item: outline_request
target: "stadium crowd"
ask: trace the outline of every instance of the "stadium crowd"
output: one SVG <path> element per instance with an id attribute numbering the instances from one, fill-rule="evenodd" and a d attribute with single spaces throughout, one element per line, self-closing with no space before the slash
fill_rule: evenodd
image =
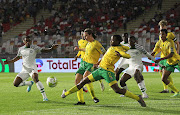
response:
<path id="1" fill-rule="evenodd" d="M 126 0 L 106 0 L 102 1 L 98 0 L 89 1 L 85 0 L 82 1 L 78 0 L 62 0 L 61 2 L 62 4 L 57 8 L 51 8 L 53 15 L 46 19 L 42 15 L 42 17 L 34 26 L 27 30 L 19 34 L 17 37 L 13 38 L 2 44 L 0 48 L 0 53 L 5 54 L 14 54 L 18 51 L 16 50 L 23 45 L 22 38 L 28 35 L 33 38 L 33 43 L 41 47 L 50 47 L 54 43 L 60 44 L 60 47 L 55 51 L 51 54 L 57 54 L 55 53 L 62 54 L 66 57 L 72 57 L 77 53 L 73 51 L 73 46 L 77 46 L 77 42 L 80 37 L 80 32 L 84 29 L 88 27 L 92 28 L 95 32 L 97 36 L 97 40 L 100 41 L 105 48 L 109 47 L 109 38 L 111 34 L 119 29 L 126 29 L 126 23 L 137 18 L 137 16 L 142 14 L 146 10 L 150 9 L 154 4 L 158 3 L 158 0 L 146 0 L 148 1 L 140 0 L 136 1 Z M 155 43 L 157 36 L 153 33 L 158 33 L 158 21 L 162 19 L 166 19 L 173 26 L 175 31 L 175 26 L 179 25 L 177 21 L 179 19 L 179 15 L 177 11 L 179 8 L 179 4 L 175 4 L 175 8 L 163 14 L 159 12 L 155 15 L 153 19 L 148 22 L 142 21 L 141 26 L 129 34 L 134 35 L 139 39 L 141 45 L 144 45 L 147 51 L 150 51 L 152 46 L 151 47 L 150 42 Z M 173 12 L 174 16 L 173 21 L 170 17 Z M 42 4 L 36 3 L 39 4 L 43 9 Z M 56 1 L 52 2 L 55 3 Z M 142 41 L 145 40 L 145 42 Z"/>

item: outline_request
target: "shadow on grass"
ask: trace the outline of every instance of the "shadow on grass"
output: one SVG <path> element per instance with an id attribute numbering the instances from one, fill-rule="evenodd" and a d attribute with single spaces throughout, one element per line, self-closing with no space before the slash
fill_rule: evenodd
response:
<path id="1" fill-rule="evenodd" d="M 131 106 L 121 105 L 123 106 L 119 105 L 91 105 L 88 107 L 100 107 L 113 109 L 117 109 L 121 111 L 140 111 L 145 112 L 145 111 L 150 113 L 151 115 L 151 113 L 154 114 L 152 113 L 156 114 L 157 112 L 157 114 L 161 113 L 168 114 L 175 114 L 179 115 L 180 114 L 180 110 L 165 110 L 165 108 L 163 109 L 148 107 L 149 106 L 145 107 L 131 107 L 133 106 L 129 107 Z M 169 107 L 174 107 L 174 105 L 171 106 L 170 104 Z M 177 105 L 176 106 L 177 108 Z"/>

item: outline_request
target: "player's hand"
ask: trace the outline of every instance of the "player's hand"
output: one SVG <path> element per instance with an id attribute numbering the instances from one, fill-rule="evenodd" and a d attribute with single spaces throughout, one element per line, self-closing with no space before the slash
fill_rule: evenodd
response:
<path id="1" fill-rule="evenodd" d="M 117 56 L 122 57 L 122 55 L 117 51 L 115 51 Z"/>
<path id="2" fill-rule="evenodd" d="M 52 47 L 52 49 L 58 49 L 56 48 L 60 45 L 58 44 L 53 44 Z"/>
<path id="3" fill-rule="evenodd" d="M 78 59 L 77 55 L 74 60 L 77 61 L 77 57 Z"/>
<path id="4" fill-rule="evenodd" d="M 79 48 L 78 47 L 74 47 L 74 51 L 79 50 Z"/>
<path id="5" fill-rule="evenodd" d="M 6 64 L 9 64 L 9 61 L 7 60 L 3 62 L 4 66 Z"/>

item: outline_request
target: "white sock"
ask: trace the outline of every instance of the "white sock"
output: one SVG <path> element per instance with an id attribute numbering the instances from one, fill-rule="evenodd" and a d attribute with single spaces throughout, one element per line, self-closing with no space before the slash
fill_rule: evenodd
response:
<path id="1" fill-rule="evenodd" d="M 142 94 L 146 94 L 146 89 L 145 85 L 144 80 L 139 83 L 138 84 L 139 89 L 141 90 Z"/>
<path id="2" fill-rule="evenodd" d="M 28 86 L 32 85 L 32 82 L 30 81 L 22 81 L 19 85 L 18 87 L 23 86 L 29 85 Z"/>
<path id="3" fill-rule="evenodd" d="M 43 99 L 48 97 L 46 96 L 43 84 L 42 84 L 39 80 L 36 84 L 37 87 L 40 91 L 43 97 Z"/>
<path id="4" fill-rule="evenodd" d="M 128 87 L 127 86 L 125 86 L 121 88 L 128 90 Z"/>

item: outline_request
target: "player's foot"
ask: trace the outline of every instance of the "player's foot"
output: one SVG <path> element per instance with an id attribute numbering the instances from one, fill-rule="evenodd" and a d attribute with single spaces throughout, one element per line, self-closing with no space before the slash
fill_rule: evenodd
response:
<path id="1" fill-rule="evenodd" d="M 174 95 L 170 97 L 175 97 L 179 96 L 179 91 L 178 93 L 174 93 Z"/>
<path id="2" fill-rule="evenodd" d="M 171 93 L 175 93 L 175 92 L 171 90 Z"/>
<path id="3" fill-rule="evenodd" d="M 99 101 L 100 100 L 95 97 L 93 100 L 95 103 L 98 103 Z"/>
<path id="4" fill-rule="evenodd" d="M 87 93 L 88 91 L 87 87 L 83 87 L 83 91 Z"/>
<path id="5" fill-rule="evenodd" d="M 48 101 L 48 98 L 43 98 L 43 101 Z"/>
<path id="6" fill-rule="evenodd" d="M 143 99 L 141 95 L 139 95 L 140 100 L 138 101 L 142 107 L 146 107 L 146 104 Z"/>
<path id="7" fill-rule="evenodd" d="M 105 89 L 105 87 L 102 80 L 100 83 L 101 91 L 104 91 Z"/>
<path id="8" fill-rule="evenodd" d="M 62 93 L 61 97 L 64 98 L 66 97 L 65 92 L 68 90 L 64 89 Z"/>
<path id="9" fill-rule="evenodd" d="M 31 85 L 28 86 L 27 91 L 28 92 L 32 91 L 31 90 L 31 88 L 34 83 L 35 82 L 31 81 Z"/>
<path id="10" fill-rule="evenodd" d="M 125 95 L 120 95 L 120 97 L 125 97 Z"/>
<path id="11" fill-rule="evenodd" d="M 160 92 L 158 93 L 169 93 L 169 91 L 168 90 L 164 90 Z"/>
<path id="12" fill-rule="evenodd" d="M 142 94 L 142 98 L 145 99 L 143 98 L 148 98 L 150 97 L 146 94 Z"/>
<path id="13" fill-rule="evenodd" d="M 85 102 L 76 102 L 78 103 L 74 104 L 75 105 L 85 105 Z"/>

